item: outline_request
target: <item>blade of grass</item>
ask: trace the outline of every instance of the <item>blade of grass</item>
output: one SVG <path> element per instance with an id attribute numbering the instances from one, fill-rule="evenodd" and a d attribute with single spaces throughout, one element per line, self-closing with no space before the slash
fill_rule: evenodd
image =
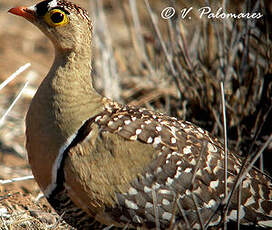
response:
<path id="1" fill-rule="evenodd" d="M 152 194 L 153 204 L 154 214 L 155 218 L 156 230 L 160 230 L 160 228 L 159 215 L 158 210 L 157 195 L 155 190 L 153 188 L 152 190 Z"/>
<path id="2" fill-rule="evenodd" d="M 180 86 L 178 78 L 178 74 L 173 64 L 173 58 L 167 50 L 166 45 L 163 39 L 160 31 L 158 25 L 157 21 L 153 12 L 151 8 L 148 0 L 145 0 L 145 3 L 153 25 L 156 33 L 158 37 L 164 53 L 165 55 L 170 68 L 170 70 L 174 79 L 176 85 L 180 95 L 179 95 L 181 99 L 182 93 L 181 86 Z"/>
<path id="3" fill-rule="evenodd" d="M 224 84 L 222 80 L 220 83 L 221 95 L 222 113 L 223 118 L 224 136 L 224 150 L 225 154 L 224 159 L 224 180 L 225 184 L 224 193 L 224 197 L 227 198 L 228 194 L 228 185 L 227 181 L 228 177 L 228 148 L 227 137 L 227 133 L 226 114 L 225 99 L 224 88 Z M 227 222 L 226 218 L 227 214 L 227 208 L 226 211 L 222 214 L 224 214 L 223 219 L 224 217 L 224 229 L 227 229 Z"/>
<path id="4" fill-rule="evenodd" d="M 29 175 L 27 176 L 21 177 L 10 179 L 4 180 L 0 180 L 0 184 L 7 184 L 15 182 L 25 181 L 26 180 L 30 180 L 34 179 L 34 176 L 33 175 Z"/>
<path id="5" fill-rule="evenodd" d="M 182 216 L 184 219 L 186 227 L 186 229 L 192 229 L 191 225 L 186 215 L 186 213 L 182 206 L 181 201 L 180 203 L 181 197 L 179 193 L 177 201 L 177 205 L 182 215 Z"/>
<path id="6" fill-rule="evenodd" d="M 1 90 L 9 83 L 14 79 L 20 74 L 32 65 L 29 63 L 28 63 L 22 66 L 15 72 L 3 82 L 0 85 L 0 90 Z"/>
<path id="7" fill-rule="evenodd" d="M 246 176 L 252 168 L 263 152 L 268 146 L 272 141 L 272 134 L 271 134 L 267 141 L 264 144 L 257 154 L 254 156 L 251 155 L 247 157 L 243 165 L 240 170 L 238 177 L 237 177 L 233 187 L 229 194 L 228 192 L 228 197 L 224 198 L 223 202 L 221 203 L 225 204 L 225 205 L 224 209 L 226 210 L 230 204 L 230 202 L 234 193 L 234 191 L 236 191 L 238 187 L 242 182 L 242 181 Z"/>
<path id="8" fill-rule="evenodd" d="M 0 127 L 2 126 L 6 117 L 10 111 L 14 106 L 18 100 L 21 96 L 24 90 L 27 86 L 29 82 L 30 81 L 27 81 L 22 88 L 12 103 L 1 118 L 0 121 Z"/>
<path id="9" fill-rule="evenodd" d="M 136 1 L 134 0 L 129 0 L 130 10 L 131 8 L 132 17 L 134 25 L 136 38 L 137 40 L 138 46 L 141 51 L 140 53 L 142 56 L 143 61 L 145 62 L 150 72 L 152 77 L 154 78 L 156 75 L 155 71 L 154 71 L 153 67 L 148 58 L 144 44 L 144 40 L 142 35 L 140 22 L 136 4 Z"/>

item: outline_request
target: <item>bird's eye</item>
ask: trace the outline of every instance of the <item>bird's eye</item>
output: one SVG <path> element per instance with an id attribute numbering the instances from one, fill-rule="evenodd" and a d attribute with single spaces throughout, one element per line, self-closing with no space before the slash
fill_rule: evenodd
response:
<path id="1" fill-rule="evenodd" d="M 61 23 L 63 21 L 64 17 L 65 16 L 61 13 L 57 12 L 55 14 L 54 12 L 51 16 L 51 18 L 52 22 L 57 23 Z"/>
<path id="2" fill-rule="evenodd" d="M 54 27 L 58 26 L 62 26 L 66 25 L 69 21 L 69 19 L 65 12 L 59 9 L 53 9 L 46 13 L 44 17 L 45 22 L 50 26 Z"/>

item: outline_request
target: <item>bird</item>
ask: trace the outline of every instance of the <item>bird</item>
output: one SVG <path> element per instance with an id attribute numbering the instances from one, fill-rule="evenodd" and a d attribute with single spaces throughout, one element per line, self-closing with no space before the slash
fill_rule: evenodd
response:
<path id="1" fill-rule="evenodd" d="M 50 204 L 66 222 L 77 229 L 97 229 L 107 227 L 138 229 L 203 229 L 209 227 L 220 227 L 224 222 L 240 222 L 240 224 L 266 227 L 272 225 L 272 186 L 270 177 L 253 166 L 240 181 L 240 187 L 236 183 L 243 168 L 243 159 L 232 151 L 228 151 L 227 160 L 227 170 L 223 170 L 225 156 L 224 145 L 207 131 L 189 122 L 144 108 L 121 104 L 101 95 L 94 89 L 91 71 L 93 24 L 86 10 L 74 3 L 64 0 L 46 0 L 29 7 L 15 7 L 10 9 L 9 13 L 23 17 L 37 27 L 52 41 L 55 51 L 54 61 L 48 73 L 40 85 L 30 104 L 26 117 L 26 146 L 29 163 L 36 181 Z M 228 207 L 225 211 L 227 194 L 233 194 L 228 200 Z M 223 179 L 227 171 L 227 181 Z"/>

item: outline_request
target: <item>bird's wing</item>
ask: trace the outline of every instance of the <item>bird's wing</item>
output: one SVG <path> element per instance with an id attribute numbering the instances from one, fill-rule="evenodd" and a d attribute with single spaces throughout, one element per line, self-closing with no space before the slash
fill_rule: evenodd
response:
<path id="1" fill-rule="evenodd" d="M 188 122 L 180 121 L 174 118 L 158 113 L 154 113 L 148 110 L 126 106 L 121 108 L 109 109 L 103 113 L 85 122 L 78 134 L 78 141 L 70 148 L 69 153 L 65 161 L 65 183 L 75 194 L 70 194 L 73 200 L 86 208 L 93 215 L 97 215 L 97 219 L 102 220 L 107 224 L 114 220 L 118 223 L 127 222 L 136 226 L 144 225 L 151 228 L 158 224 L 163 228 L 168 227 L 170 223 L 178 223 L 182 226 L 197 228 L 202 222 L 205 226 L 213 214 L 210 224 L 217 224 L 220 220 L 220 212 L 215 213 L 224 197 L 224 152 L 219 141 L 211 136 L 208 132 L 201 129 Z M 271 212 L 271 186 L 266 178 L 255 170 L 251 170 L 244 181 L 242 186 L 241 209 L 240 214 L 241 222 L 257 222 L 255 211 L 266 213 Z M 229 152 L 228 163 L 228 190 L 232 188 L 241 166 L 240 158 Z M 237 191 L 230 205 L 229 219 L 237 219 L 237 214 L 232 209 L 237 209 Z M 266 204 L 261 202 L 267 200 Z"/>

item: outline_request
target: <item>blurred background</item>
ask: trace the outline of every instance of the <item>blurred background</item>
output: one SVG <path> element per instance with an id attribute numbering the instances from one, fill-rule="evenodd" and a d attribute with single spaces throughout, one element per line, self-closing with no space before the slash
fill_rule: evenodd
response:
<path id="1" fill-rule="evenodd" d="M 190 121 L 206 129 L 220 139 L 224 139 L 220 82 L 224 82 L 224 90 L 226 102 L 227 124 L 229 147 L 244 157 L 257 153 L 264 145 L 271 134 L 272 126 L 272 42 L 272 2 L 268 0 L 245 1 L 231 0 L 220 1 L 188 0 L 79 0 L 75 3 L 87 8 L 94 23 L 93 66 L 92 76 L 95 80 L 95 86 L 100 93 L 119 102 L 142 106 Z M 29 0 L 0 0 L 0 83 L 26 63 L 31 63 L 31 67 L 24 72 L 0 91 L 0 117 L 12 102 L 28 78 L 30 82 L 21 98 L 9 114 L 0 129 L 0 180 L 23 176 L 31 174 L 27 161 L 24 145 L 24 118 L 30 101 L 41 81 L 47 73 L 53 61 L 54 53 L 50 41 L 36 28 L 25 20 L 7 13 L 9 8 L 19 5 L 31 6 L 39 1 Z M 59 229 L 68 228 L 62 223 L 57 221 L 57 217 L 43 198 L 39 199 L 40 191 L 34 180 L 0 185 L 0 217 L 2 207 L 6 209 L 4 218 L 0 218 L 0 229 L 10 225 L 18 229 L 49 229 L 50 226 Z M 256 19 L 210 19 L 206 17 L 200 18 L 198 9 L 208 5 L 215 14 L 221 6 L 229 13 L 261 13 L 263 17 Z M 271 175 L 271 166 L 272 143 L 264 150 L 260 160 L 256 166 Z M 161 12 L 167 7 L 174 7 L 176 14 L 168 20 L 161 18 Z M 185 19 L 181 18 L 181 9 L 193 7 Z"/>

